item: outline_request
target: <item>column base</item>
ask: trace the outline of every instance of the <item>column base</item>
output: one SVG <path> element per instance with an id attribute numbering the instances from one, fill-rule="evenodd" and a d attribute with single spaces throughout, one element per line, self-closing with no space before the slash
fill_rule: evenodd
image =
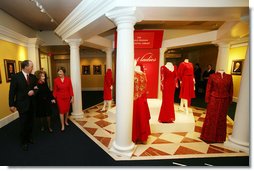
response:
<path id="1" fill-rule="evenodd" d="M 84 113 L 81 111 L 82 112 L 78 112 L 72 113 L 74 112 L 71 113 L 72 117 L 77 119 L 82 118 L 84 117 Z"/>
<path id="2" fill-rule="evenodd" d="M 238 142 L 239 141 L 233 139 L 232 136 L 229 136 L 228 140 L 225 142 L 224 141 L 224 146 L 232 148 L 237 149 L 240 151 L 242 151 L 249 154 L 249 145 L 248 143 L 244 143 Z"/>
<path id="3" fill-rule="evenodd" d="M 130 146 L 126 147 L 121 147 L 117 145 L 116 144 L 114 140 L 113 143 L 110 149 L 108 150 L 111 152 L 117 154 L 115 155 L 125 156 L 130 158 L 132 155 L 135 149 L 136 145 L 132 142 Z"/>

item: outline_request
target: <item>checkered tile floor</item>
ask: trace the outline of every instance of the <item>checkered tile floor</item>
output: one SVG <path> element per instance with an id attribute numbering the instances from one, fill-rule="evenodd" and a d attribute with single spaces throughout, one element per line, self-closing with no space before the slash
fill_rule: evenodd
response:
<path id="1" fill-rule="evenodd" d="M 243 156 L 249 156 L 246 153 L 225 147 L 224 147 L 223 143 L 218 143 L 208 144 L 200 139 L 199 139 L 201 130 L 205 116 L 205 109 L 191 106 L 195 120 L 195 128 L 194 132 L 169 132 L 153 133 L 150 135 L 146 144 L 136 144 L 135 150 L 133 154 L 130 158 L 118 156 L 109 151 L 109 150 L 114 139 L 115 127 L 115 121 L 110 118 L 106 113 L 99 111 L 102 109 L 103 103 L 99 104 L 84 110 L 84 118 L 78 119 L 71 118 L 71 121 L 79 128 L 107 153 L 116 160 L 140 160 L 163 159 L 192 158 L 216 157 Z M 233 122 L 228 116 L 227 123 L 227 135 L 231 135 L 233 127 Z"/>

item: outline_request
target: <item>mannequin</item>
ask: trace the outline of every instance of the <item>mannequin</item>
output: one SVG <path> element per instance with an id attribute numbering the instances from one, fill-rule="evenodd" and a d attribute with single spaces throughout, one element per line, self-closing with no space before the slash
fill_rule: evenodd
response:
<path id="1" fill-rule="evenodd" d="M 191 101 L 192 100 L 190 99 L 195 97 L 195 84 L 194 71 L 192 63 L 190 63 L 188 58 L 185 58 L 183 62 L 180 63 L 178 70 L 178 74 L 180 82 L 180 86 L 181 88 L 179 98 L 180 96 L 181 100 L 179 110 L 184 111 L 185 111 L 186 114 L 188 114 L 188 106 L 190 106 Z"/>
<path id="2" fill-rule="evenodd" d="M 167 62 L 165 66 L 172 72 L 174 71 L 174 67 L 172 63 L 171 62 Z"/>
<path id="3" fill-rule="evenodd" d="M 161 84 L 162 98 L 162 102 L 158 119 L 159 122 L 164 123 L 172 123 L 176 120 L 175 119 L 174 100 L 175 88 L 178 87 L 177 74 L 177 67 L 172 64 L 171 62 L 167 62 L 166 65 L 162 66 L 161 66 L 160 70 L 161 78 L 160 82 Z"/>
<path id="4" fill-rule="evenodd" d="M 102 111 L 106 111 L 110 110 L 111 109 L 112 99 L 112 93 L 113 85 L 112 72 L 110 68 L 108 68 L 105 75 L 104 80 L 104 104 L 102 109 L 100 110 Z M 107 106 L 107 110 L 106 109 Z"/>

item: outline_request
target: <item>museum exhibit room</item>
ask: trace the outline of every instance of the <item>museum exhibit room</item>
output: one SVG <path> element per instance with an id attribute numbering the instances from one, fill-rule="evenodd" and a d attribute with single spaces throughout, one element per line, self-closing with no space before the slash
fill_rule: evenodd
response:
<path id="1" fill-rule="evenodd" d="M 251 10 L 248 0 L 126 0 L 0 0 L 0 154 L 0 166 L 119 166 L 161 166 L 165 167 L 194 166 L 233 166 L 250 167 L 250 134 L 251 130 L 250 103 L 250 18 Z"/>

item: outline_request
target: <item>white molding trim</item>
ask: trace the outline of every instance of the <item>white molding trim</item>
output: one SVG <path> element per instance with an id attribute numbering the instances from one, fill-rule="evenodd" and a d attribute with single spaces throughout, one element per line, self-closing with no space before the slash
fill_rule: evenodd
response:
<path id="1" fill-rule="evenodd" d="M 27 46 L 27 41 L 28 43 L 29 38 L 21 34 L 9 29 L 10 28 L 5 27 L 0 25 L 0 39 L 3 40 L 13 43 L 23 46 Z"/>
<path id="2" fill-rule="evenodd" d="M 113 0 L 85 0 L 87 1 L 82 1 L 64 20 L 55 30 L 56 34 L 63 38 L 61 39 L 66 39 L 83 28 L 91 23 L 100 17 L 113 8 L 114 8 L 115 1 Z"/>
<path id="3" fill-rule="evenodd" d="M 212 31 L 204 33 L 196 34 L 188 36 L 187 36 L 165 40 L 162 43 L 162 47 L 160 48 L 170 48 L 181 47 L 185 46 L 198 44 L 205 43 L 209 43 L 214 41 L 217 40 L 217 29 L 216 31 Z"/>
<path id="4" fill-rule="evenodd" d="M 19 114 L 17 111 L 1 119 L 0 120 L 0 128 L 1 128 L 10 123 L 18 118 L 19 118 Z"/>

